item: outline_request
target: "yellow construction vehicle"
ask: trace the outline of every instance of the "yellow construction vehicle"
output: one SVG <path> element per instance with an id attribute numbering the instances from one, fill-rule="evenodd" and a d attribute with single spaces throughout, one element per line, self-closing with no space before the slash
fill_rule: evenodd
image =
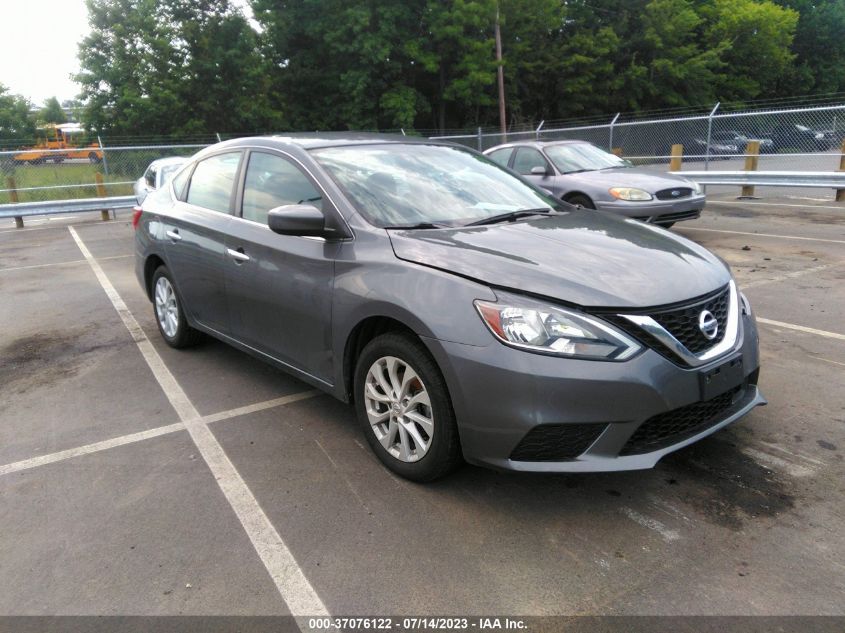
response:
<path id="1" fill-rule="evenodd" d="M 35 146 L 21 149 L 18 153 L 13 155 L 13 161 L 20 164 L 26 163 L 36 165 L 51 161 L 55 163 L 60 163 L 68 159 L 86 159 L 93 163 L 102 162 L 103 153 L 97 143 L 91 143 L 86 146 L 80 146 L 73 143 L 71 137 L 74 132 L 82 132 L 78 125 L 68 124 L 66 125 L 49 125 L 39 129 L 44 133 L 43 138 L 39 139 Z"/>

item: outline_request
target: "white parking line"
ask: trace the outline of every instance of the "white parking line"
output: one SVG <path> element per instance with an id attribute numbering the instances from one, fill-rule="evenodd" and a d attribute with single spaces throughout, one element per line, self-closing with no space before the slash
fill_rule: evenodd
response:
<path id="1" fill-rule="evenodd" d="M 307 579 L 287 546 L 230 460 L 221 446 L 152 345 L 118 293 L 72 226 L 67 228 L 133 338 L 156 379 L 193 440 L 243 527 L 291 613 L 295 616 L 328 615 L 327 609 Z"/>
<path id="2" fill-rule="evenodd" d="M 845 240 L 837 240 L 786 235 L 747 232 L 726 230 L 710 229 L 705 228 L 684 226 L 679 228 L 685 230 L 711 232 L 727 234 L 744 235 L 748 236 L 787 239 L 820 242 L 841 244 L 845 244 Z"/>
<path id="3" fill-rule="evenodd" d="M 839 340 L 845 340 L 845 335 L 837 333 L 808 327 L 759 317 L 757 317 L 757 322 L 775 327 L 779 327 L 816 335 Z"/>
<path id="4" fill-rule="evenodd" d="M 121 436 L 82 446 L 11 463 L 0 466 L 0 476 L 45 465 L 142 441 L 186 429 L 182 422 L 172 424 Z M 202 421 L 207 424 L 222 421 L 247 414 L 280 406 L 321 395 L 319 390 L 311 390 L 220 412 L 203 417 Z"/>
<path id="5" fill-rule="evenodd" d="M 0 268 L 0 273 L 7 272 L 35 269 L 58 266 L 79 264 L 87 262 L 84 258 L 79 260 L 72 260 L 63 262 L 59 262 L 40 264 L 16 267 Z M 99 258 L 100 261 L 106 260 L 110 260 L 134 257 L 134 253 L 127 255 L 120 255 L 104 257 Z"/>
<path id="6" fill-rule="evenodd" d="M 757 463 L 768 470 L 778 470 L 797 478 L 802 478 L 811 475 L 815 472 L 815 468 L 796 464 L 788 460 L 748 447 L 742 447 L 741 452 L 752 458 Z"/>
<path id="7" fill-rule="evenodd" d="M 0 466 L 0 476 L 70 459 L 76 457 L 106 450 L 116 447 L 134 443 L 171 433 L 184 430 L 184 426 L 181 422 L 106 440 L 74 448 L 15 462 Z"/>
<path id="8" fill-rule="evenodd" d="M 670 529 L 664 524 L 656 519 L 644 515 L 629 507 L 623 506 L 619 510 L 633 521 L 646 528 L 657 532 L 665 541 L 670 542 L 680 539 L 680 534 L 675 530 Z"/>
<path id="9" fill-rule="evenodd" d="M 845 262 L 838 262 L 833 264 L 827 264 L 783 274 L 765 279 L 757 279 L 749 282 L 745 282 L 741 284 L 743 290 L 750 288 L 788 280 L 814 274 L 833 268 L 845 265 Z"/>

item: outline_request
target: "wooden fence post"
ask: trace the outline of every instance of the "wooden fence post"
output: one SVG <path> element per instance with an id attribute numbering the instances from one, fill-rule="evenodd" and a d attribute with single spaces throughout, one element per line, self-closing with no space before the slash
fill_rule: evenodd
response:
<path id="1" fill-rule="evenodd" d="M 758 167 L 760 145 L 760 141 L 756 140 L 751 140 L 747 142 L 745 153 L 746 153 L 744 171 L 756 171 Z M 744 185 L 742 188 L 740 197 L 743 198 L 749 197 L 754 197 L 755 187 L 752 185 Z"/>
<path id="2" fill-rule="evenodd" d="M 13 176 L 8 176 L 6 181 L 10 203 L 19 203 L 19 198 L 15 180 Z M 22 216 L 15 216 L 14 219 L 16 228 L 24 228 L 23 218 Z"/>
<path id="3" fill-rule="evenodd" d="M 682 167 L 683 144 L 673 144 L 671 150 L 670 171 L 681 171 Z"/>
<path id="4" fill-rule="evenodd" d="M 102 174 L 99 172 L 95 172 L 95 177 L 97 192 L 98 197 L 103 198 L 107 197 L 107 193 L 104 184 L 104 180 Z M 103 221 L 107 221 L 110 219 L 109 212 L 106 208 L 101 211 L 101 218 Z"/>
<path id="5" fill-rule="evenodd" d="M 841 172 L 845 172 L 845 140 L 843 140 L 841 151 L 839 170 Z M 845 189 L 839 189 L 836 191 L 836 195 L 835 199 L 837 202 L 841 202 L 845 201 Z"/>

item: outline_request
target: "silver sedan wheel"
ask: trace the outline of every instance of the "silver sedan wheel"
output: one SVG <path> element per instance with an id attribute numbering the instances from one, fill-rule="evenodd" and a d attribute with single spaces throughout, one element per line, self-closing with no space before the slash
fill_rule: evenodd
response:
<path id="1" fill-rule="evenodd" d="M 158 321 L 161 328 L 167 337 L 171 338 L 175 337 L 179 323 L 179 317 L 177 301 L 175 292 L 169 280 L 165 277 L 159 277 L 156 283 L 155 290 L 155 308 Z"/>
<path id="2" fill-rule="evenodd" d="M 396 357 L 386 356 L 375 361 L 367 373 L 364 389 L 365 406 L 370 425 L 378 441 L 393 456 L 403 462 L 416 462 L 426 454 L 431 444 L 434 431 L 434 419 L 429 395 L 420 377 L 407 363 Z"/>

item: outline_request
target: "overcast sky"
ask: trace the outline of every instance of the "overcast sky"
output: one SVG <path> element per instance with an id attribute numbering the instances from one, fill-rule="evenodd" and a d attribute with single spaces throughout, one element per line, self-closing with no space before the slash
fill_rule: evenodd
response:
<path id="1" fill-rule="evenodd" d="M 3 27 L 0 33 L 0 82 L 13 92 L 31 99 L 34 105 L 41 105 L 45 99 L 55 95 L 60 101 L 76 98 L 80 87 L 70 79 L 70 75 L 78 72 L 77 45 L 89 31 L 85 0 L 0 0 Z M 235 4 L 244 7 L 246 0 L 236 0 Z"/>

